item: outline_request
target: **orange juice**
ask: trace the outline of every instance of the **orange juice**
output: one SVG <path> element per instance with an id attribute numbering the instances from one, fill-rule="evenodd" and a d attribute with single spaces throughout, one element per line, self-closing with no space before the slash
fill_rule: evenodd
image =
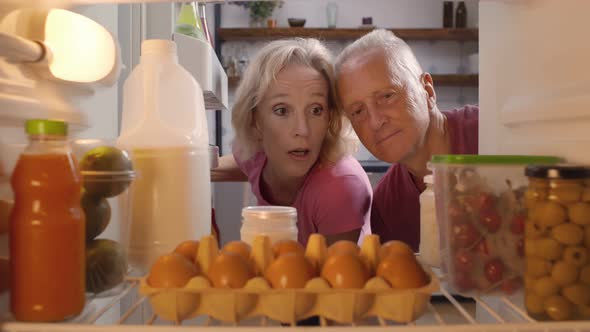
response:
<path id="1" fill-rule="evenodd" d="M 57 321 L 66 319 L 81 312 L 85 302 L 85 221 L 84 214 L 80 206 L 81 186 L 81 179 L 77 163 L 70 153 L 65 136 L 60 146 L 59 140 L 48 141 L 48 146 L 43 147 L 43 142 L 34 142 L 34 138 L 16 165 L 11 181 L 15 196 L 15 203 L 10 220 L 10 260 L 11 310 L 17 320 L 28 321 Z"/>

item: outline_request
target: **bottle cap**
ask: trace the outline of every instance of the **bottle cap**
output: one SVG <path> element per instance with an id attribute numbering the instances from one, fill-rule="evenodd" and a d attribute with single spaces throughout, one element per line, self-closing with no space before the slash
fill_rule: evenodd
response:
<path id="1" fill-rule="evenodd" d="M 66 122 L 56 120 L 38 119 L 33 119 L 31 120 L 27 120 L 25 126 L 27 134 L 32 135 L 55 135 L 66 136 L 68 131 L 68 127 Z"/>

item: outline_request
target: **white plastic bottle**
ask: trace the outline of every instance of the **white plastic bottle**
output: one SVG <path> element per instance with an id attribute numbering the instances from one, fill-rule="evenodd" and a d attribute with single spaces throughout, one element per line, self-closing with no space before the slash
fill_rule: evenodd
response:
<path id="1" fill-rule="evenodd" d="M 424 181 L 426 188 L 420 196 L 420 239 L 419 252 L 421 260 L 424 263 L 434 267 L 440 267 L 440 240 L 439 229 L 436 217 L 435 200 L 435 195 L 433 189 L 433 175 L 428 175 L 424 177 Z"/>
<path id="2" fill-rule="evenodd" d="M 129 262 L 135 274 L 145 274 L 157 257 L 170 252 L 183 240 L 196 239 L 211 233 L 211 197 L 207 123 L 204 102 L 201 88 L 191 75 L 178 64 L 176 44 L 168 40 L 148 40 L 143 42 L 140 63 L 131 73 L 124 86 L 122 123 L 121 132 L 117 144 L 131 153 L 137 177 L 135 181 L 131 207 L 131 222 L 128 251 Z"/>

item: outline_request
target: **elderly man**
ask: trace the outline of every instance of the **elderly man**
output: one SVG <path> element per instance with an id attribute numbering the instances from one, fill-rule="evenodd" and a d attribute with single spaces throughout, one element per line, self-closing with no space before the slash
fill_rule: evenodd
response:
<path id="1" fill-rule="evenodd" d="M 375 30 L 346 47 L 336 60 L 336 87 L 340 103 L 351 122 L 354 129 L 364 146 L 377 158 L 393 164 L 375 188 L 371 217 L 372 233 L 380 235 L 382 242 L 390 240 L 400 240 L 409 244 L 414 250 L 418 249 L 420 237 L 420 216 L 419 195 L 425 188 L 423 177 L 428 174 L 427 163 L 435 154 L 478 154 L 478 106 L 468 106 L 450 111 L 440 111 L 437 106 L 435 89 L 431 75 L 424 72 L 409 46 L 402 40 L 387 30 Z"/>

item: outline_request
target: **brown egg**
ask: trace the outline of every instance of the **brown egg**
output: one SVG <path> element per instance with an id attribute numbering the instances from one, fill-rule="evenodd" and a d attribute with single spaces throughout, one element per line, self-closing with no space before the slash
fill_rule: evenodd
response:
<path id="1" fill-rule="evenodd" d="M 299 254 L 304 255 L 305 251 L 303 247 L 299 242 L 292 240 L 283 240 L 276 242 L 272 247 L 272 248 L 275 258 L 280 256 L 286 253 L 295 253 Z"/>
<path id="2" fill-rule="evenodd" d="M 197 251 L 198 253 L 199 242 L 195 240 L 188 240 L 181 243 L 175 248 L 173 252 L 181 254 L 191 261 L 191 262 L 195 262 L 196 261 Z"/>
<path id="3" fill-rule="evenodd" d="M 380 260 L 390 255 L 401 254 L 401 255 L 410 256 L 414 257 L 414 253 L 410 246 L 404 242 L 395 240 L 391 240 L 381 245 L 379 253 Z"/>
<path id="4" fill-rule="evenodd" d="M 151 287 L 158 288 L 180 288 L 185 286 L 191 278 L 197 276 L 200 272 L 198 266 L 184 256 L 178 253 L 171 253 L 159 257 L 154 263 L 147 278 L 147 282 Z"/>
<path id="5" fill-rule="evenodd" d="M 237 254 L 245 260 L 243 261 L 249 262 L 250 260 L 250 255 L 251 249 L 250 245 L 244 242 L 240 241 L 231 241 L 224 245 L 222 249 L 223 251 L 230 252 Z"/>
<path id="6" fill-rule="evenodd" d="M 346 240 L 340 240 L 336 242 L 329 246 L 327 254 L 329 256 L 339 253 L 347 253 L 357 255 L 361 254 L 360 253 L 360 249 L 355 242 L 350 241 Z"/>
<path id="7" fill-rule="evenodd" d="M 295 253 L 287 253 L 280 256 L 272 262 L 270 266 L 265 270 L 264 276 L 270 283 L 273 288 L 304 288 L 307 281 L 315 277 L 315 270 L 309 261 L 302 255 Z"/>
<path id="8" fill-rule="evenodd" d="M 359 256 L 351 253 L 337 253 L 328 257 L 321 271 L 321 277 L 328 281 L 332 288 L 362 288 L 368 280 L 370 276 L 365 264 L 361 260 Z"/>
<path id="9" fill-rule="evenodd" d="M 419 288 L 428 284 L 428 276 L 414 257 L 415 256 L 399 255 L 390 255 L 381 260 L 377 268 L 376 275 L 383 278 L 390 284 L 392 288 L 398 288 L 402 289 L 413 288 Z"/>
<path id="10" fill-rule="evenodd" d="M 254 274 L 247 262 L 239 255 L 234 253 L 221 251 L 214 259 L 209 268 L 207 276 L 214 287 L 219 288 L 242 288 L 250 278 L 254 278 Z"/>

